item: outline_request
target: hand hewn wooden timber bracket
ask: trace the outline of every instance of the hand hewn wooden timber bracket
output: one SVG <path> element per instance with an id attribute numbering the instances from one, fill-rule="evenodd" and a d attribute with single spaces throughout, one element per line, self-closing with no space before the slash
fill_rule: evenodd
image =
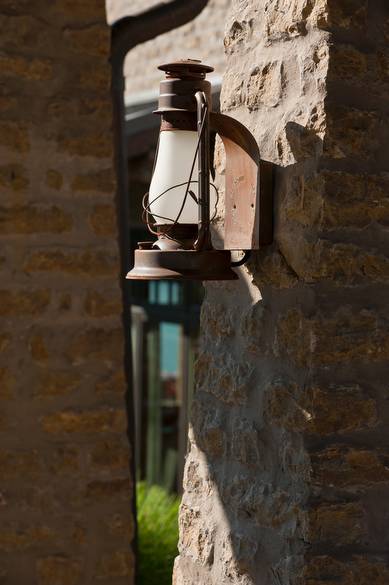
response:
<path id="1" fill-rule="evenodd" d="M 256 140 L 248 129 L 232 117 L 217 113 L 211 112 L 210 117 L 210 123 L 211 131 L 218 133 L 222 140 L 226 154 L 225 185 L 225 223 L 224 250 L 254 250 L 271 243 L 273 238 L 272 183 L 273 164 L 260 159 L 260 153 Z"/>

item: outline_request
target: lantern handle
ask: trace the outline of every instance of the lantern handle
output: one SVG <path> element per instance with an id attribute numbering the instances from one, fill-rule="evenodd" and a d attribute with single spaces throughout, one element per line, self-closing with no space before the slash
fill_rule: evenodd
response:
<path id="1" fill-rule="evenodd" d="M 199 91 L 195 94 L 197 105 L 197 127 L 199 139 L 198 146 L 198 236 L 194 244 L 194 249 L 198 251 L 212 249 L 210 229 L 210 189 L 209 176 L 210 172 L 209 135 L 209 107 L 207 97 L 205 92 Z"/>

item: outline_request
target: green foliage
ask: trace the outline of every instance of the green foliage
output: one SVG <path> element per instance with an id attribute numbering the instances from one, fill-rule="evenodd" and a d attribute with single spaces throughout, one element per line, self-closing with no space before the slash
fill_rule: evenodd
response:
<path id="1" fill-rule="evenodd" d="M 170 495 L 160 486 L 147 486 L 143 483 L 137 483 L 138 545 L 138 555 L 139 585 L 171 585 L 174 559 L 177 555 L 178 525 L 177 519 L 180 500 L 175 496 Z"/>

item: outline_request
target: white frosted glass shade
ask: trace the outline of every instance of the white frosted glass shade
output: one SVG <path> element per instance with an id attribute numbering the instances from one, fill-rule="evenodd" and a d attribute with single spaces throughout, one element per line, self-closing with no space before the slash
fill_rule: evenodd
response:
<path id="1" fill-rule="evenodd" d="M 196 150 L 198 135 L 196 131 L 178 130 L 168 130 L 160 133 L 158 154 L 149 190 L 149 209 L 157 224 L 173 223 L 180 211 L 185 195 L 186 187 Z M 189 223 L 196 224 L 198 220 L 198 206 L 195 200 L 188 194 L 181 214 L 178 220 L 179 223 Z M 192 178 L 190 189 L 198 199 L 198 165 L 196 157 Z M 215 195 L 211 187 L 210 202 L 211 217 L 214 213 L 215 201 Z M 163 192 L 176 185 L 181 185 L 170 190 L 159 197 Z"/>

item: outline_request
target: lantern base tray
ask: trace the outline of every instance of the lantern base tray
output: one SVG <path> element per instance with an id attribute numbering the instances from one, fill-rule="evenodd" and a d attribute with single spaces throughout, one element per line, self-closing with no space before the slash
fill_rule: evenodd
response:
<path id="1" fill-rule="evenodd" d="M 220 250 L 209 250 L 201 251 L 187 250 L 163 251 L 155 249 L 139 249 L 135 251 L 135 260 L 134 267 L 125 278 L 135 280 L 235 280 L 239 278 L 231 268 L 231 255 L 230 251 Z"/>

